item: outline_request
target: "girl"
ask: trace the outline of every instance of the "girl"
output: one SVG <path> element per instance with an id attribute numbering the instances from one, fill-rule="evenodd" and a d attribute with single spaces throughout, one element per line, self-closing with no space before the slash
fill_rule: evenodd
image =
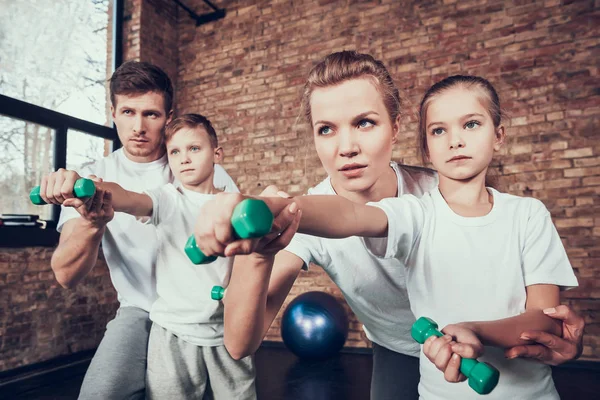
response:
<path id="1" fill-rule="evenodd" d="M 410 337 L 409 331 L 414 319 L 408 308 L 403 262 L 396 259 L 383 260 L 372 257 L 361 240 L 355 237 L 336 241 L 297 234 L 291 246 L 276 256 L 274 269 L 270 269 L 276 248 L 272 246 L 237 261 L 242 267 L 234 268 L 225 303 L 225 343 L 233 357 L 242 357 L 256 350 L 283 302 L 301 268 L 312 261 L 322 266 L 341 289 L 354 312 L 365 326 L 365 330 L 374 347 L 374 366 L 372 384 L 372 398 L 416 398 L 418 376 L 416 355 L 419 349 Z M 303 102 L 308 121 L 313 128 L 317 151 L 330 177 L 311 190 L 311 194 L 338 194 L 354 201 L 364 203 L 408 193 L 420 195 L 434 187 L 436 178 L 432 171 L 390 163 L 391 147 L 395 141 L 399 122 L 399 95 L 383 65 L 368 56 L 349 51 L 330 55 L 313 69 L 307 82 Z M 213 246 L 216 253 L 223 251 L 224 243 L 206 238 L 205 247 Z M 289 236 L 289 228 L 281 237 Z"/>

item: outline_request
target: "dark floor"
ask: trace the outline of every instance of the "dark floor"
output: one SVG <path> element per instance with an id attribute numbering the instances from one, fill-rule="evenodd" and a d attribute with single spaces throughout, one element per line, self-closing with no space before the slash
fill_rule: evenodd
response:
<path id="1" fill-rule="evenodd" d="M 371 378 L 372 358 L 370 354 L 344 352 L 333 358 L 323 361 L 305 362 L 299 360 L 283 347 L 261 347 L 256 356 L 257 382 L 258 399 L 263 400 L 365 400 L 369 398 L 369 390 Z M 30 372 L 28 377 L 18 384 L 14 384 L 3 390 L 0 382 L 0 399 L 45 400 L 65 400 L 76 399 L 83 376 L 89 362 L 89 358 L 84 361 L 74 363 L 74 367 L 67 371 L 53 372 L 51 382 Z M 600 368 L 597 363 L 578 363 L 571 366 L 555 368 L 554 377 L 556 385 L 563 400 L 598 399 L 600 392 Z"/>

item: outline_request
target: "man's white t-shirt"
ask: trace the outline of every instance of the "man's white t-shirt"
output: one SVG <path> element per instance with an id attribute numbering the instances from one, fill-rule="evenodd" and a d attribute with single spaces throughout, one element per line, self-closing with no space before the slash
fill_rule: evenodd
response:
<path id="1" fill-rule="evenodd" d="M 296 234 L 289 245 L 285 250 L 299 256 L 304 262 L 306 267 L 312 262 L 322 267 L 341 290 L 347 302 L 361 323 L 369 340 L 396 352 L 417 357 L 419 353 L 419 345 L 410 338 L 410 330 L 415 319 L 410 309 L 405 279 L 405 266 L 399 260 L 376 258 L 368 251 L 363 240 L 357 236 L 343 239 L 335 239 L 323 238 L 301 234 Z M 437 174 L 430 169 L 400 165 L 392 161 L 390 165 L 396 174 L 398 181 L 398 196 L 409 194 L 421 196 L 438 185 Z M 330 177 L 308 191 L 309 195 L 336 194 L 331 184 Z"/>
<path id="2" fill-rule="evenodd" d="M 118 299 L 122 307 L 131 306 L 148 311 L 156 298 L 155 266 L 157 253 L 157 245 L 156 230 L 154 226 L 141 223 L 133 216 L 118 211 L 108 224 L 102 240 L 102 249 L 109 269 L 112 282 L 118 294 Z M 166 155 L 158 160 L 147 163 L 136 163 L 127 158 L 122 147 L 106 157 L 92 164 L 82 167 L 78 172 L 83 177 L 94 175 L 104 180 L 117 183 L 125 189 L 136 192 L 144 192 L 175 181 L 168 164 Z M 237 186 L 221 166 L 215 164 L 214 185 L 218 188 L 223 188 L 227 191 L 238 192 Z M 60 233 L 65 222 L 81 215 L 72 207 L 62 207 L 57 229 Z"/>
<path id="3" fill-rule="evenodd" d="M 416 317 L 426 316 L 436 321 L 441 329 L 449 324 L 467 321 L 497 320 L 518 315 L 525 311 L 527 286 L 538 284 L 550 284 L 566 287 L 577 287 L 577 281 L 559 236 L 545 206 L 539 200 L 502 193 L 490 188 L 494 201 L 492 209 L 487 215 L 480 217 L 462 217 L 453 212 L 437 188 L 421 198 L 409 195 L 368 204 L 381 208 L 388 216 L 388 238 L 365 238 L 368 248 L 376 255 L 394 259 L 406 265 L 407 286 L 412 310 Z M 479 359 L 495 366 L 500 372 L 500 382 L 485 399 L 559 399 L 552 380 L 550 367 L 535 361 L 524 359 L 506 360 L 502 349 L 486 347 L 484 356 Z M 447 383 L 441 371 L 421 353 L 419 393 L 423 399 L 472 399 L 481 398 L 465 383 Z"/>
<path id="4" fill-rule="evenodd" d="M 184 245 L 193 231 L 203 205 L 215 196 L 210 194 L 204 194 L 188 190 L 179 185 L 168 184 L 146 192 L 153 201 L 153 211 L 150 222 L 157 227 L 158 243 L 158 253 L 156 269 L 157 292 L 158 297 L 151 308 L 150 315 L 151 320 L 174 334 L 181 339 L 198 346 L 217 346 L 223 344 L 223 302 L 211 300 L 211 288 L 216 285 L 227 287 L 233 263 L 233 257 L 220 257 L 210 264 L 195 265 L 189 260 L 184 251 Z"/>

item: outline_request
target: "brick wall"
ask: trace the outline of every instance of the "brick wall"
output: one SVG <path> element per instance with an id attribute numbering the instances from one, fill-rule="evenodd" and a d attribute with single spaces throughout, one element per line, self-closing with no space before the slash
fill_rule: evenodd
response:
<path id="1" fill-rule="evenodd" d="M 178 22 L 179 58 L 177 92 L 179 112 L 204 112 L 214 121 L 226 154 L 225 167 L 236 179 L 243 192 L 257 193 L 266 185 L 275 184 L 293 193 L 301 193 L 326 176 L 313 150 L 311 134 L 303 123 L 296 123 L 302 85 L 309 69 L 322 57 L 333 51 L 352 49 L 370 53 L 385 62 L 402 92 L 405 102 L 401 141 L 392 154 L 396 161 L 418 165 L 415 141 L 416 123 L 415 108 L 425 90 L 433 83 L 451 74 L 462 73 L 477 74 L 489 78 L 499 91 L 509 117 L 506 122 L 511 142 L 495 163 L 500 188 L 514 194 L 536 196 L 550 209 L 582 287 L 564 294 L 563 300 L 585 315 L 587 322 L 584 357 L 600 359 L 600 321 L 596 315 L 600 307 L 600 282 L 597 266 L 600 262 L 600 220 L 599 216 L 600 170 L 598 58 L 600 39 L 599 3 L 592 1 L 391 1 L 215 1 L 228 11 L 225 19 L 197 27 L 185 12 L 179 12 Z M 307 290 L 326 290 L 342 297 L 322 270 L 314 269 L 299 278 L 288 300 Z M 357 322 L 353 320 L 349 346 L 369 346 Z M 209 11 L 200 0 L 185 3 L 199 13 Z M 279 340 L 279 324 L 277 320 L 266 338 Z"/>
<path id="2" fill-rule="evenodd" d="M 74 290 L 65 290 L 56 283 L 50 265 L 53 248 L 34 247 L 36 248 L 14 249 L 0 248 L 0 371 L 6 370 L 43 361 L 81 351 L 95 348 L 102 338 L 107 321 L 113 317 L 117 307 L 116 294 L 113 288 L 104 261 L 100 260 L 85 281 Z"/>

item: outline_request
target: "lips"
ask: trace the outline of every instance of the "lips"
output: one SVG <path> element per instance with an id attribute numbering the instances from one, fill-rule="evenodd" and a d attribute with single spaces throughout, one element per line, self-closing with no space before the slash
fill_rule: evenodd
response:
<path id="1" fill-rule="evenodd" d="M 471 159 L 471 157 L 468 157 L 463 155 L 459 155 L 459 156 L 452 157 L 451 159 L 446 162 L 450 162 L 464 160 Z"/>
<path id="2" fill-rule="evenodd" d="M 350 164 L 347 164 L 338 170 L 341 171 L 348 171 L 365 168 L 367 166 L 365 165 L 354 163 Z"/>
<path id="3" fill-rule="evenodd" d="M 353 163 L 351 164 L 347 164 L 345 165 L 341 168 L 338 170 L 347 178 L 355 178 L 361 176 L 365 170 L 367 166 L 361 164 Z"/>

